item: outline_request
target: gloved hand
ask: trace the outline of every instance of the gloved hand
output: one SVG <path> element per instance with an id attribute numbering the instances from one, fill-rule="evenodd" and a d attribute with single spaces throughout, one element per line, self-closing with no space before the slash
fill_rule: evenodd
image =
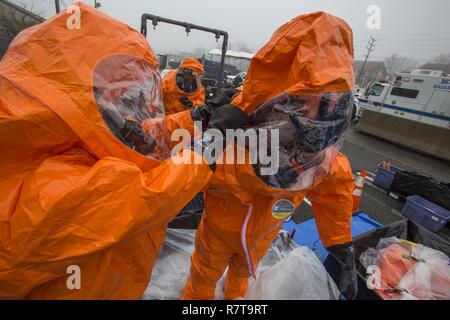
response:
<path id="1" fill-rule="evenodd" d="M 345 294 L 348 299 L 352 300 L 356 297 L 358 290 L 358 285 L 356 268 L 353 245 L 351 241 L 347 243 L 342 245 L 338 245 L 327 248 L 330 254 L 332 254 L 337 260 L 340 266 L 341 272 L 339 287 L 341 293 Z"/>
<path id="2" fill-rule="evenodd" d="M 230 104 L 233 98 L 233 97 L 240 91 L 234 88 L 226 88 L 219 91 L 218 91 L 214 98 L 208 100 L 207 104 L 216 108 L 226 104 Z"/>
<path id="3" fill-rule="evenodd" d="M 208 129 L 216 129 L 222 131 L 222 137 L 219 137 L 212 132 L 207 130 L 203 133 L 201 138 L 194 141 L 191 145 L 191 149 L 203 155 L 207 154 L 212 156 L 210 165 L 213 171 L 215 171 L 215 161 L 223 152 L 226 147 L 226 129 L 234 129 L 242 128 L 249 119 L 246 113 L 236 106 L 228 104 L 214 110 L 210 116 L 208 125 Z M 216 138 L 220 138 L 222 141 L 216 143 Z M 217 146 L 221 146 L 218 149 Z"/>
<path id="4" fill-rule="evenodd" d="M 226 104 L 219 107 L 214 110 L 211 115 L 208 124 L 208 128 L 213 128 L 218 129 L 225 135 L 227 129 L 231 129 L 235 130 L 242 127 L 249 119 L 246 113 L 238 107 L 234 105 L 230 104 Z"/>
<path id="5" fill-rule="evenodd" d="M 193 102 L 186 97 L 183 97 L 178 100 L 185 106 L 189 108 L 192 108 L 193 106 Z"/>
<path id="6" fill-rule="evenodd" d="M 212 113 L 219 107 L 229 104 L 234 96 L 239 90 L 232 88 L 226 88 L 228 89 L 223 89 L 219 92 L 217 94 L 213 99 L 209 100 L 206 104 L 197 106 L 196 108 L 191 110 L 191 116 L 194 121 L 202 121 L 203 127 L 207 126 Z"/>

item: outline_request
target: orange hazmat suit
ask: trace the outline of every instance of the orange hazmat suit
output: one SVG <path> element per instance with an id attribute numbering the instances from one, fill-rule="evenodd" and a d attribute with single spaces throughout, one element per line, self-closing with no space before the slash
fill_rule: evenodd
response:
<path id="1" fill-rule="evenodd" d="M 24 30 L 15 39 L 0 63 L 0 142 L 2 154 L 0 158 L 0 299 L 139 299 L 147 286 L 164 237 L 167 224 L 207 183 L 212 173 L 207 163 L 175 165 L 170 159 L 162 161 L 156 159 L 156 154 L 146 156 L 131 149 L 116 137 L 102 118 L 99 107 L 136 105 L 134 101 L 152 101 L 143 112 L 163 119 L 169 131 L 181 127 L 194 128 L 188 112 L 164 120 L 162 108 L 162 96 L 156 58 L 146 40 L 141 34 L 122 23 L 85 4 L 77 3 L 78 13 L 64 11 L 43 23 Z M 137 109 L 130 114 L 130 120 L 139 119 Z M 134 94 L 141 85 L 145 90 L 138 90 L 140 96 Z M 78 269 L 78 281 L 72 279 Z"/>
<path id="2" fill-rule="evenodd" d="M 352 239 L 350 227 L 352 212 L 352 193 L 354 185 L 351 168 L 347 158 L 338 152 L 341 142 L 327 144 L 318 137 L 317 141 L 327 148 L 320 148 L 321 158 L 311 170 L 301 166 L 294 168 L 297 180 L 286 187 L 278 186 L 269 179 L 267 184 L 256 172 L 258 167 L 251 164 L 219 164 L 205 194 L 205 210 L 197 232 L 190 273 L 182 299 L 214 299 L 215 285 L 228 266 L 228 271 L 224 286 L 224 299 L 233 299 L 244 296 L 248 286 L 248 277 L 253 276 L 258 265 L 285 220 L 306 197 L 311 201 L 321 239 L 326 247 L 347 243 Z M 287 141 L 299 131 L 283 136 L 283 127 L 291 128 L 287 120 L 278 127 L 281 118 L 274 118 L 286 111 L 282 108 L 299 102 L 298 108 L 286 118 L 298 117 L 299 128 L 316 125 L 316 129 L 321 126 L 309 120 L 310 114 L 319 114 L 318 108 L 306 107 L 323 100 L 330 106 L 334 98 L 340 98 L 342 94 L 350 92 L 354 84 L 352 31 L 343 20 L 322 12 L 318 12 L 294 18 L 279 28 L 268 42 L 252 59 L 242 92 L 233 102 L 255 119 L 274 116 L 273 121 L 267 120 L 265 127 L 280 128 L 280 149 L 284 148 L 283 141 Z M 303 112 L 301 107 L 307 108 L 306 115 L 302 118 L 297 115 Z M 332 93 L 323 99 L 324 93 Z M 237 144 L 236 150 L 243 147 Z M 313 143 L 309 150 L 315 149 Z M 332 106 L 326 112 L 333 111 Z M 347 117 L 349 108 L 345 108 Z M 226 153 L 231 152 L 228 146 Z M 304 182 L 309 178 L 309 183 Z"/>
<path id="3" fill-rule="evenodd" d="M 205 91 L 201 84 L 199 79 L 205 72 L 202 64 L 196 58 L 189 57 L 182 61 L 178 69 L 169 72 L 163 79 L 163 88 L 164 104 L 166 115 L 172 114 L 188 110 L 197 106 L 205 103 Z M 177 73 L 182 69 L 189 69 L 198 74 L 196 77 L 197 87 L 195 91 L 189 93 L 182 90 L 177 84 L 176 77 L 177 79 Z M 179 100 L 184 98 L 189 100 L 192 104 L 192 107 L 188 107 Z"/>

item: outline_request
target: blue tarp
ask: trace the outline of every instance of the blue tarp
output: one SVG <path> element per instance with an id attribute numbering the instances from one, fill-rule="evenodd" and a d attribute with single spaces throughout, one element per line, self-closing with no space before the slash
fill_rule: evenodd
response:
<path id="1" fill-rule="evenodd" d="M 297 224 L 291 219 L 283 223 L 283 227 L 290 235 L 296 228 L 296 232 L 293 239 L 298 245 L 306 246 L 315 252 L 323 264 L 328 254 L 327 251 L 320 240 L 316 226 L 315 219 L 313 219 Z M 382 224 L 372 219 L 365 213 L 360 212 L 362 213 L 355 214 L 352 219 L 352 236 L 355 237 L 382 226 Z"/>

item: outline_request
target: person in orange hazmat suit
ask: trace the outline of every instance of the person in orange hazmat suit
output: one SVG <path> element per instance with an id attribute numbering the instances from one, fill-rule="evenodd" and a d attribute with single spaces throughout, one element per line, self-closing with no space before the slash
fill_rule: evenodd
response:
<path id="1" fill-rule="evenodd" d="M 324 245 L 339 261 L 342 270 L 339 288 L 349 298 L 355 297 L 357 290 L 356 274 L 352 242 L 351 229 L 353 178 L 349 161 L 339 150 L 343 142 L 343 136 L 350 124 L 352 109 L 352 88 L 354 84 L 353 62 L 354 54 L 351 29 L 344 21 L 327 13 L 318 12 L 295 18 L 280 27 L 252 59 L 242 92 L 233 102 L 248 113 L 250 118 L 247 130 L 252 129 L 259 134 L 264 129 L 274 129 L 279 131 L 279 164 L 276 173 L 268 174 L 262 171 L 266 165 L 258 161 L 246 161 L 244 165 L 226 162 L 219 165 L 205 193 L 205 209 L 195 238 L 195 250 L 191 257 L 190 275 L 185 285 L 182 299 L 213 299 L 217 282 L 228 266 L 224 287 L 224 299 L 244 298 L 248 285 L 248 276 L 254 277 L 256 268 L 285 220 L 306 197 L 311 201 L 319 233 Z M 251 147 L 236 143 L 234 153 L 235 158 L 239 149 Z M 225 153 L 230 152 L 230 144 Z M 246 156 L 251 158 L 248 150 Z"/>
<path id="2" fill-rule="evenodd" d="M 205 91 L 201 83 L 201 78 L 205 72 L 202 64 L 196 59 L 192 57 L 188 57 L 181 61 L 180 66 L 166 75 L 163 80 L 163 96 L 165 111 L 167 115 L 176 113 L 191 109 L 197 106 L 205 103 Z"/>
<path id="3" fill-rule="evenodd" d="M 172 157 L 166 159 L 168 144 L 162 133 L 152 132 L 152 121 L 161 120 L 167 133 L 179 128 L 194 129 L 193 119 L 189 111 L 164 118 L 161 87 L 156 58 L 144 37 L 124 24 L 82 3 L 77 3 L 81 20 L 80 28 L 69 28 L 67 22 L 73 13 L 64 11 L 40 24 L 24 30 L 15 38 L 0 63 L 0 144 L 2 152 L 0 159 L 0 299 L 139 299 L 146 289 L 169 222 L 211 179 L 213 163 L 207 161 L 175 163 Z M 198 118 L 220 130 L 242 126 L 246 114 L 237 107 L 226 106 L 211 113 L 204 109 L 194 109 Z M 205 150 L 210 145 L 200 137 L 191 146 L 200 145 Z M 189 158 L 194 155 L 192 148 L 187 148 L 182 156 Z M 220 122 L 226 114 L 227 123 Z"/>

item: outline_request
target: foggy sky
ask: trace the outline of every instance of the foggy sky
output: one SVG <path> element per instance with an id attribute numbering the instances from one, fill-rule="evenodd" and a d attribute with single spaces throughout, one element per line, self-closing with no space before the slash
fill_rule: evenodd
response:
<path id="1" fill-rule="evenodd" d="M 141 0 L 99 0 L 102 6 L 100 10 L 126 23 L 135 29 L 140 30 L 140 18 L 143 13 L 150 13 L 161 16 L 228 31 L 232 45 L 241 42 L 256 51 L 265 43 L 279 26 L 296 16 L 316 11 L 326 11 L 342 18 L 352 27 L 354 33 L 355 59 L 361 59 L 366 52 L 366 47 L 370 34 L 379 40 L 369 60 L 380 60 L 393 53 L 426 62 L 438 54 L 450 52 L 450 0 L 271 0 Z M 149 23 L 147 38 L 155 52 L 165 52 L 190 51 L 202 47 L 208 50 L 216 46 L 213 35 L 194 30 L 187 38 L 182 28 L 161 24 L 154 31 Z M 54 0 L 11 0 L 15 3 L 32 4 L 34 9 L 47 17 L 54 15 Z M 381 10 L 381 30 L 369 31 L 366 24 L 368 16 L 366 10 L 369 5 L 378 5 Z M 77 1 L 65 0 L 61 3 L 63 7 Z M 92 5 L 94 0 L 84 1 Z"/>

